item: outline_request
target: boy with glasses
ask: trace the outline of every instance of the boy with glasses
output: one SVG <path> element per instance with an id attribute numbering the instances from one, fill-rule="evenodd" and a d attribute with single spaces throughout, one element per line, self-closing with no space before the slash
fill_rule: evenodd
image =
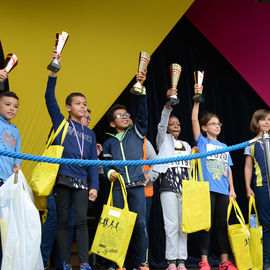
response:
<path id="1" fill-rule="evenodd" d="M 143 159 L 143 147 L 144 137 L 146 136 L 148 123 L 148 111 L 146 93 L 145 86 L 143 92 L 138 98 L 138 103 L 137 116 L 133 126 L 132 122 L 125 106 L 123 105 L 116 104 L 108 111 L 107 116 L 111 127 L 115 130 L 115 134 L 108 134 L 109 138 L 104 142 L 103 149 L 103 156 L 105 160 L 139 160 Z M 137 217 L 129 250 L 129 254 L 132 254 L 131 262 L 135 268 L 142 269 L 149 269 L 147 265 L 145 264 L 147 247 L 146 242 L 146 202 L 144 189 L 145 183 L 145 177 L 141 166 L 109 166 L 104 168 L 104 173 L 112 183 L 117 180 L 116 172 L 120 173 L 123 177 L 127 188 L 127 198 L 130 211 L 137 212 Z M 123 199 L 119 181 L 114 185 L 113 198 L 115 207 L 123 208 Z M 136 75 L 138 81 L 143 85 L 146 78 L 146 69 Z"/>

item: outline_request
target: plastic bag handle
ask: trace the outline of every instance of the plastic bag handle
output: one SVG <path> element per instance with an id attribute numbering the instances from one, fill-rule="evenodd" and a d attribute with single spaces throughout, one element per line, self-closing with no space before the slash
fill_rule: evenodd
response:
<path id="1" fill-rule="evenodd" d="M 258 217 L 258 214 L 255 202 L 255 199 L 253 195 L 251 195 L 249 201 L 249 216 L 248 214 L 249 220 L 249 225 L 250 223 L 250 217 L 252 209 L 252 205 L 254 209 L 256 215 L 258 227 L 260 224 Z"/>
<path id="2" fill-rule="evenodd" d="M 117 173 L 115 173 L 117 176 L 121 186 L 121 190 L 123 195 L 124 204 L 124 208 L 122 208 L 128 211 L 129 211 L 129 209 L 127 201 L 127 193 L 125 183 L 121 174 Z M 110 191 L 107 203 L 108 206 L 113 206 L 113 197 L 112 192 L 113 194 L 113 188 L 114 182 L 111 183 Z"/>
<path id="3" fill-rule="evenodd" d="M 227 221 L 229 224 L 229 218 L 231 213 L 232 207 L 233 205 L 235 213 L 238 220 L 241 225 L 243 226 L 245 225 L 245 221 L 241 211 L 235 199 L 231 198 L 230 199 L 230 200 L 227 212 Z"/>

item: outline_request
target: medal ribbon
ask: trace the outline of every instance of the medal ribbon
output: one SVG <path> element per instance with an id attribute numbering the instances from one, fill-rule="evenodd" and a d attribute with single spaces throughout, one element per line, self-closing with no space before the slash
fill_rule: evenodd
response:
<path id="1" fill-rule="evenodd" d="M 73 127 L 73 131 L 74 130 L 78 145 L 81 156 L 81 160 L 83 158 L 84 144 L 84 126 L 82 125 L 81 124 L 82 128 L 82 148 L 81 145 L 79 141 L 76 129 L 72 120 L 70 120 L 71 123 Z"/>

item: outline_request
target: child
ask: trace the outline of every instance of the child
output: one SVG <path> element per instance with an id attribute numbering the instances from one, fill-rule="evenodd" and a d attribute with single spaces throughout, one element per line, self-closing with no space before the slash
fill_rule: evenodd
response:
<path id="1" fill-rule="evenodd" d="M 160 173 L 160 198 L 162 207 L 166 239 L 166 250 L 165 255 L 168 265 L 167 270 L 186 270 L 185 265 L 185 261 L 187 258 L 187 234 L 182 232 L 182 179 L 188 179 L 189 175 L 190 161 L 184 161 L 182 162 L 176 162 L 158 165 L 153 165 L 153 170 Z M 161 118 L 158 128 L 158 132 L 156 141 L 158 150 L 158 159 L 191 154 L 191 146 L 186 142 L 178 139 L 181 129 L 179 119 L 175 116 L 170 116 L 172 109 L 169 103 L 167 103 L 162 111 Z M 178 94 L 176 89 L 169 89 L 167 92 L 167 97 Z"/>
<path id="2" fill-rule="evenodd" d="M 143 140 L 147 133 L 148 115 L 147 100 L 144 87 L 144 93 L 138 97 L 138 105 L 137 118 L 134 124 L 134 126 L 130 125 L 130 115 L 127 111 L 126 107 L 122 105 L 116 104 L 110 109 L 107 115 L 111 127 L 115 129 L 116 133 L 114 134 L 108 134 L 109 138 L 103 143 L 103 155 L 104 159 L 123 160 L 138 160 L 143 159 Z M 130 211 L 136 212 L 137 216 L 130 247 L 133 248 L 132 253 L 137 268 L 142 269 L 148 269 L 148 265 L 145 265 L 146 257 L 146 222 L 145 218 L 146 212 L 146 206 L 144 188 L 145 184 L 145 180 L 142 167 L 136 166 L 112 166 L 108 167 L 104 167 L 104 171 L 110 181 L 113 182 L 117 180 L 116 172 L 120 173 L 123 177 L 127 188 L 127 198 Z M 123 200 L 122 193 L 120 189 L 120 184 L 116 183 L 115 185 L 117 189 L 113 193 L 114 206 L 119 207 L 123 207 Z M 146 78 L 146 69 L 136 75 L 142 86 Z"/>
<path id="3" fill-rule="evenodd" d="M 234 189 L 232 173 L 230 166 L 232 165 L 230 154 L 227 152 L 222 154 L 213 156 L 209 156 L 201 159 L 201 162 L 204 182 L 209 180 L 211 204 L 211 217 L 212 225 L 215 224 L 217 231 L 218 241 L 221 254 L 220 257 L 222 259 L 218 269 L 227 270 L 234 270 L 238 269 L 228 260 L 228 253 L 230 249 L 230 246 L 227 233 L 227 210 L 230 197 L 237 198 Z M 220 122 L 218 116 L 212 113 L 205 113 L 199 122 L 198 118 L 199 108 L 199 103 L 194 103 L 192 114 L 192 127 L 195 140 L 201 152 L 205 152 L 226 147 L 226 145 L 218 141 L 217 137 L 220 133 L 222 124 Z M 208 253 L 210 236 L 210 231 L 201 231 L 200 238 L 201 261 L 199 265 L 202 270 L 209 270 L 210 266 L 208 262 Z M 196 83 L 195 88 L 195 93 L 202 93 L 203 86 L 199 87 Z"/>
<path id="4" fill-rule="evenodd" d="M 0 144 L 1 142 L 0 149 L 8 151 L 12 151 L 20 153 L 21 149 L 21 140 L 19 131 L 15 125 L 10 122 L 16 115 L 18 111 L 19 103 L 19 99 L 15 93 L 7 91 L 0 93 Z M 0 187 L 4 182 L 13 172 L 17 173 L 19 171 L 21 164 L 21 160 L 8 157 L 4 156 L 0 156 Z"/>
<path id="5" fill-rule="evenodd" d="M 244 152 L 245 156 L 245 166 L 244 171 L 245 177 L 246 191 L 248 199 L 249 199 L 251 195 L 255 196 L 256 201 L 256 205 L 260 222 L 263 227 L 263 247 L 264 269 L 270 270 L 270 204 L 268 187 L 267 180 L 267 174 L 265 166 L 264 151 L 263 145 L 259 140 L 255 144 L 246 147 Z M 256 138 L 260 137 L 266 132 L 270 134 L 270 109 L 261 109 L 254 112 L 250 125 L 250 128 L 253 133 L 256 134 Z M 253 186 L 253 191 L 251 188 L 251 179 Z"/>
<path id="6" fill-rule="evenodd" d="M 18 111 L 19 103 L 19 99 L 14 92 L 5 91 L 0 93 L 0 149 L 20 153 L 21 151 L 21 140 L 19 131 L 15 125 L 10 122 L 16 115 Z M 5 180 L 7 180 L 12 173 L 18 173 L 19 170 L 22 163 L 20 159 L 16 159 L 8 157 L 1 155 L 0 158 L 0 188 L 4 184 Z M 1 266 L 2 257 L 1 234 L 0 235 L 0 264 Z"/>
<path id="7" fill-rule="evenodd" d="M 68 228 L 69 218 L 70 200 L 71 200 L 75 215 L 76 237 L 79 252 L 80 266 L 80 270 L 90 270 L 91 268 L 88 263 L 88 238 L 87 219 L 88 197 L 90 201 L 96 201 L 99 186 L 98 177 L 98 168 L 89 166 L 67 165 L 60 165 L 60 166 L 54 190 L 55 194 L 57 217 L 57 240 L 61 256 L 64 262 L 64 270 L 72 269 L 71 264 L 71 259 Z M 63 144 L 64 147 L 63 158 L 80 159 L 97 159 L 96 144 L 96 138 L 94 132 L 81 124 L 81 119 L 85 113 L 87 104 L 84 95 L 80 93 L 72 93 L 66 99 L 66 108 L 69 113 L 69 126 L 66 137 Z M 64 118 L 60 110 L 55 97 L 56 74 L 52 72 L 49 77 L 45 96 L 47 108 L 53 123 L 54 130 L 56 130 Z M 57 59 L 60 63 L 61 56 L 54 51 L 52 59 Z M 88 192 L 87 174 L 91 180 L 91 187 Z M 55 143 L 60 144 L 62 132 L 56 138 Z"/>

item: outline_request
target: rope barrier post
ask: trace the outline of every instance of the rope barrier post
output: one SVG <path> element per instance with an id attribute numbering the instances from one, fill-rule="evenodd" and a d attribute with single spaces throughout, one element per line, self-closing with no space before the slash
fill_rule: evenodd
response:
<path id="1" fill-rule="evenodd" d="M 267 178 L 268 187 L 269 195 L 269 199 L 270 197 L 270 159 L 269 142 L 270 138 L 269 134 L 265 132 L 262 137 L 264 152 L 265 163 Z"/>

